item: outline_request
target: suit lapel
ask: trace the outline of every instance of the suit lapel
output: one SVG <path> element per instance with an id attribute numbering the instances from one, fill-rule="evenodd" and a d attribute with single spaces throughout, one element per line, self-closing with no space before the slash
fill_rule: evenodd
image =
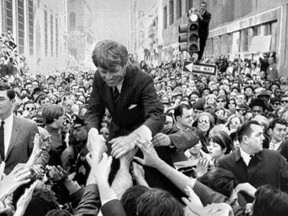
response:
<path id="1" fill-rule="evenodd" d="M 126 70 L 126 75 L 122 85 L 121 93 L 119 97 L 119 102 L 117 104 L 117 109 L 123 109 L 123 108 L 125 105 L 126 99 L 130 97 L 130 94 L 131 90 L 134 80 L 133 78 L 131 69 L 128 66 Z"/>
<path id="2" fill-rule="evenodd" d="M 18 137 L 20 133 L 19 134 L 20 128 L 20 126 L 18 118 L 17 119 L 14 115 L 13 118 L 13 124 L 11 133 L 11 137 L 7 153 L 5 159 L 6 160 L 9 156 L 9 155 L 11 152 L 17 141 Z"/>

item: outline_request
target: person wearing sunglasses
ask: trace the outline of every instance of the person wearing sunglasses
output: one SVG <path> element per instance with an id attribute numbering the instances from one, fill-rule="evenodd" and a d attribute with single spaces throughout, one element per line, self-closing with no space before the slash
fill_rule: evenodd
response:
<path id="1" fill-rule="evenodd" d="M 288 108 L 288 95 L 286 92 L 281 98 L 281 106 L 285 108 Z"/>
<path id="2" fill-rule="evenodd" d="M 36 108 L 35 104 L 31 101 L 27 101 L 24 105 L 24 112 L 27 112 L 27 117 L 30 118 L 31 118 L 36 115 Z"/>

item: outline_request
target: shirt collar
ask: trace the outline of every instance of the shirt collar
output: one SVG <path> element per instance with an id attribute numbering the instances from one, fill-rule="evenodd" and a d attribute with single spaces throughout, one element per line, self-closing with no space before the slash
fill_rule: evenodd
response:
<path id="1" fill-rule="evenodd" d="M 125 78 L 121 80 L 116 86 L 117 90 L 118 88 L 118 90 L 120 94 L 122 89 L 123 83 Z"/>
<path id="2" fill-rule="evenodd" d="M 11 121 L 13 118 L 13 113 L 11 113 L 7 118 L 3 120 L 4 122 Z"/>

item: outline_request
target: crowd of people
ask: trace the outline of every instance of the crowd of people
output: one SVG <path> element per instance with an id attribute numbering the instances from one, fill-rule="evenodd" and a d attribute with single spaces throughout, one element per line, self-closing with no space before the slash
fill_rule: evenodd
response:
<path id="1" fill-rule="evenodd" d="M 122 45 L 108 40 L 97 44 L 91 57 L 98 70 L 63 72 L 54 76 L 32 75 L 21 66 L 14 64 L 14 73 L 1 73 L 0 92 L 0 156 L 1 160 L 0 177 L 0 215 L 101 215 L 105 216 L 118 215 L 136 216 L 225 215 L 251 215 L 255 216 L 288 215 L 288 144 L 287 140 L 288 114 L 288 81 L 279 75 L 273 54 L 265 53 L 256 61 L 236 58 L 232 61 L 222 57 L 205 61 L 218 65 L 217 74 L 213 76 L 191 73 L 182 71 L 183 62 L 175 61 L 154 67 L 148 65 L 144 62 L 138 64 Z M 3 64 L 7 65 L 11 59 L 3 57 Z M 11 61 L 17 62 L 15 55 Z"/>

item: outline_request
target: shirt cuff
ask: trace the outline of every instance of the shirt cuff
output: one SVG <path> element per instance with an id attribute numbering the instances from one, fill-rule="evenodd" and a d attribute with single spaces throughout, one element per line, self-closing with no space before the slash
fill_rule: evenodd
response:
<path id="1" fill-rule="evenodd" d="M 152 139 L 152 133 L 150 129 L 145 125 L 141 125 L 140 127 L 133 132 L 134 133 L 138 134 L 141 137 L 139 138 L 149 141 L 153 140 Z"/>

